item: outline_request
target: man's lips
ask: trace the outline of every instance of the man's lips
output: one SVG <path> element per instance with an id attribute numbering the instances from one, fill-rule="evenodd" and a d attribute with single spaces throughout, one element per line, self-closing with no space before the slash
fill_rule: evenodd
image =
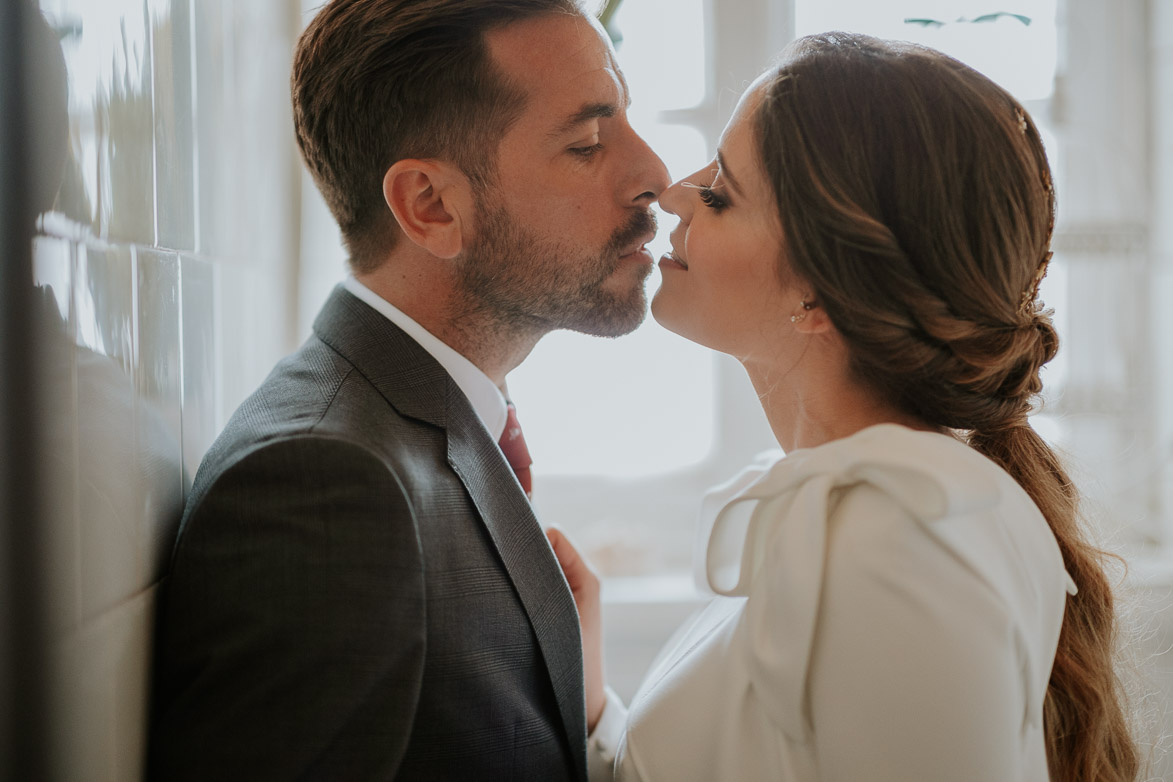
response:
<path id="1" fill-rule="evenodd" d="M 620 251 L 620 257 L 626 257 L 644 250 L 645 245 L 655 237 L 654 231 L 640 238 L 635 242 L 628 245 Z"/>

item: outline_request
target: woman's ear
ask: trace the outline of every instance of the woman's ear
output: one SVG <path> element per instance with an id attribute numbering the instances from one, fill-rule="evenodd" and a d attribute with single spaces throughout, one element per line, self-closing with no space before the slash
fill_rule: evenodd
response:
<path id="1" fill-rule="evenodd" d="M 463 225 L 471 199 L 467 198 L 469 183 L 463 174 L 446 164 L 426 160 L 406 159 L 398 161 L 386 171 L 383 181 L 383 194 L 386 203 L 407 238 L 436 257 L 450 259 L 459 254 L 463 248 Z"/>

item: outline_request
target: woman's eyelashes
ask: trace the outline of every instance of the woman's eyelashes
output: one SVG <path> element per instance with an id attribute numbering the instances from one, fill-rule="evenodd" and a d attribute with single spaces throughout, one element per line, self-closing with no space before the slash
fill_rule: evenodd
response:
<path id="1" fill-rule="evenodd" d="M 727 198 L 715 191 L 714 186 L 701 186 L 697 188 L 699 197 L 701 201 L 705 206 L 718 212 L 722 211 L 729 206 L 729 202 Z"/>

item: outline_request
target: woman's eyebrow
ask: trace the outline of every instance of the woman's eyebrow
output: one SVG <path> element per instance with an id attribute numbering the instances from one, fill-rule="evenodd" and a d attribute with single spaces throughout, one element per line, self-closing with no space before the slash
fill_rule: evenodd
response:
<path id="1" fill-rule="evenodd" d="M 735 191 L 740 195 L 744 196 L 744 192 L 740 186 L 736 178 L 732 173 L 720 149 L 717 150 L 717 159 L 721 173 L 730 183 Z"/>

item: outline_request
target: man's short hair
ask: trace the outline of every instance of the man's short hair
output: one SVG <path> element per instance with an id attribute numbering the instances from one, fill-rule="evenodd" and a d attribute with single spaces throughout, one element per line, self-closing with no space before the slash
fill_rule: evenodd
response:
<path id="1" fill-rule="evenodd" d="M 340 227 L 355 272 L 373 271 L 402 235 L 383 198 L 382 183 L 385 172 L 396 161 L 407 158 L 441 159 L 454 163 L 480 188 L 494 181 L 497 148 L 508 127 L 524 109 L 526 95 L 501 74 L 489 55 L 484 33 L 514 22 L 551 12 L 582 14 L 577 0 L 331 0 L 313 19 L 297 43 L 291 81 L 295 128 L 303 158 Z"/>

